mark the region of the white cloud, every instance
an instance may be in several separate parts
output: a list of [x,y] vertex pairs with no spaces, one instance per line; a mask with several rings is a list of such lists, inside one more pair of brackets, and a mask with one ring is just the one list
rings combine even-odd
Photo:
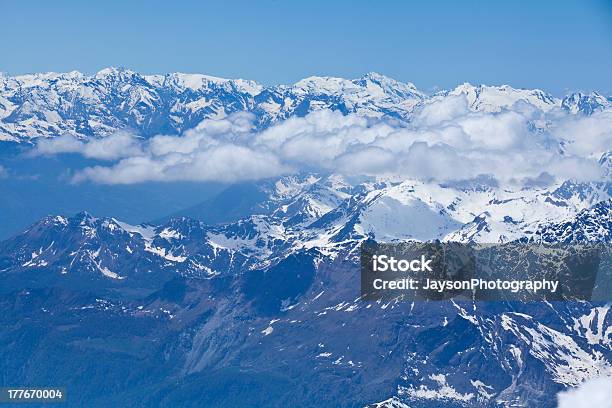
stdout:
[[268,150],[249,147],[253,117],[250,113],[241,112],[232,115],[225,119],[204,121],[194,129],[187,131],[183,136],[156,136],[147,141],[143,141],[133,156],[126,155],[113,166],[97,166],[84,169],[73,178],[77,182],[88,180],[100,183],[115,184],[131,184],[146,181],[221,181],[252,180],[276,176],[294,171],[290,166],[281,162],[278,157]]
[[612,377],[601,377],[587,381],[581,385],[579,387],[558,393],[557,397],[558,401],[558,408],[590,408],[610,406],[612,399]]
[[456,96],[451,96],[428,103],[421,107],[417,115],[414,120],[414,123],[420,126],[430,126],[439,125],[442,123],[450,121],[455,118],[464,114],[468,109],[468,101],[465,95],[458,95]]
[[299,171],[334,172],[355,175],[398,176],[440,181],[465,180],[488,174],[503,183],[543,183],[552,179],[599,180],[603,178],[602,171],[597,162],[602,153],[612,149],[612,112],[604,112],[587,117],[557,111],[545,113],[531,107],[518,105],[498,113],[472,112],[464,96],[457,96],[429,103],[418,110],[408,125],[323,110],[311,113],[305,117],[293,117],[260,132],[253,131],[253,114],[242,112],[217,120],[208,120],[179,136],[158,135],[148,140],[137,139],[124,133],[86,142],[65,137],[41,142],[36,148],[37,154],[51,154],[61,152],[76,152],[88,157],[115,161],[111,165],[86,168],[75,176],[75,181],[91,180],[98,183],[127,184],[149,181],[202,180],[232,181],[261,179]]
[[246,147],[229,144],[224,144],[201,150],[196,150],[188,154],[178,153],[170,153],[159,156],[138,156],[124,159],[111,167],[100,166],[90,167],[83,170],[74,177],[74,181],[78,182],[88,180],[105,184],[131,184],[146,181],[222,181],[231,182],[239,180],[253,180],[276,176],[291,172],[291,168],[281,164],[275,156],[265,152],[253,150]]
[[569,153],[581,156],[599,158],[601,154],[612,149],[612,111],[607,111],[597,112],[590,116],[574,115],[566,115],[557,122],[555,128],[555,134],[562,139],[568,141],[566,149]]
[[77,153],[89,158],[104,160],[113,160],[142,154],[140,143],[139,139],[126,132],[118,132],[107,137],[94,139],[85,142],[69,135],[65,135],[55,138],[39,140],[32,154],[39,155],[50,155],[62,153]]

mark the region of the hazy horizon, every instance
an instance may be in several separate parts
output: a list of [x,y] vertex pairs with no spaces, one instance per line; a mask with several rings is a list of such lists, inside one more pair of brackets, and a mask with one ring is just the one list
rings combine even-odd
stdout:
[[438,1],[425,4],[383,2],[375,4],[358,1],[291,3],[268,1],[254,3],[234,1],[229,14],[224,3],[184,1],[172,4],[135,2],[94,4],[69,1],[60,4],[28,1],[6,3],[3,8],[6,20],[0,29],[3,38],[16,40],[0,42],[0,51],[5,57],[0,65],[0,70],[13,75],[46,71],[65,72],[76,70],[90,75],[107,66],[124,66],[138,72],[151,73],[181,72],[206,74],[219,77],[252,79],[264,85],[289,84],[309,76],[332,76],[355,78],[372,70],[403,82],[411,81],[420,89],[430,92],[453,87],[464,82],[493,85],[506,84],[516,88],[539,88],[556,95],[577,91],[597,91],[607,95],[612,94],[612,81],[608,74],[612,69],[612,8],[605,0],[588,1],[502,2],[491,3]]

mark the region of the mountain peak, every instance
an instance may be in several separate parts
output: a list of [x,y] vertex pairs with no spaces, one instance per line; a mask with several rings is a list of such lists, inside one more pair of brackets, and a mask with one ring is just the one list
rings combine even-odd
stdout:
[[263,87],[255,81],[240,79],[230,79],[203,74],[183,73],[175,72],[177,73],[170,73],[163,76],[147,76],[147,81],[151,78],[156,78],[156,82],[162,82],[169,83],[181,89],[189,89],[195,91],[208,88],[210,84],[218,86],[228,85],[230,88],[233,87],[239,91],[247,93],[253,96],[258,94],[262,91]]
[[93,78],[100,79],[110,79],[108,78],[122,80],[130,78],[139,74],[129,69],[121,67],[108,67],[102,69],[95,74]]
[[374,80],[381,81],[389,79],[393,79],[384,75],[374,71],[370,71],[362,76],[362,78],[370,79]]
[[360,78],[362,80],[367,80],[371,81],[375,83],[384,84],[382,83],[391,84],[395,84],[410,85],[416,89],[416,87],[410,82],[407,83],[401,82],[393,78],[384,75],[377,72],[372,72],[367,73]]
[[560,100],[545,92],[539,89],[525,89],[515,88],[506,84],[497,86],[483,85],[484,84],[476,85],[466,82],[449,91],[444,91],[437,94],[443,96],[452,96],[465,95],[471,108],[477,110],[488,112],[498,112],[504,109],[509,108],[519,101],[526,102],[544,111],[548,111],[560,105]]
[[574,114],[580,113],[588,115],[592,114],[595,112],[603,110],[612,107],[612,99],[604,96],[596,92],[585,93],[581,92],[575,92],[563,98],[561,105],[562,108],[567,111]]
[[369,81],[383,88],[386,92],[395,93],[399,92],[398,96],[409,96],[407,95],[422,97],[426,96],[423,92],[419,91],[415,85],[411,82],[402,82],[376,72],[369,72],[361,77],[361,81]]
[[329,76],[313,76],[302,79],[294,84],[265,87],[253,81],[240,79],[229,79],[202,74],[172,73],[153,75],[142,75],[127,68],[107,67],[90,77],[75,71],[67,73],[43,73],[1,77],[0,106],[0,140],[23,142],[39,137],[54,137],[61,134],[68,134],[84,139],[94,136],[105,136],[127,127],[146,137],[158,134],[179,134],[195,127],[205,119],[224,117],[234,112],[245,111],[255,114],[257,128],[262,129],[293,116],[304,116],[316,110],[333,110],[366,117],[387,118],[410,122],[416,104],[434,102],[449,96],[465,95],[472,110],[496,113],[511,108],[517,102],[528,103],[545,112],[560,107],[571,113],[589,114],[612,107],[612,101],[597,93],[589,95],[577,94],[567,97],[563,102],[540,90],[516,89],[507,85],[497,86],[462,84],[453,89],[430,96],[418,90],[411,82],[401,82],[376,72],[368,72],[359,78],[351,79]]
[[[421,99],[426,95],[419,91],[413,83],[404,83],[375,72],[370,72],[357,79],[350,80],[345,78],[328,76],[311,76],[303,79],[295,83],[293,87],[301,92],[305,92],[332,95],[354,95],[364,99],[370,98],[379,99],[385,99],[390,98],[396,103],[400,103],[407,99]],[[356,99],[355,103],[360,103]]]
[[93,215],[89,212],[85,210],[75,213],[73,217],[69,217],[69,219],[81,222],[94,222],[99,219]]

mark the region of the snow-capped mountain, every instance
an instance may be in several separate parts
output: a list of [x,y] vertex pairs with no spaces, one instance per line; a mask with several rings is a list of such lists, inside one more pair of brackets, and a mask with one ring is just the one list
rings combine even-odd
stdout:
[[[365,301],[360,293],[359,248],[364,241],[400,242],[409,240],[496,244],[610,243],[612,226],[611,152],[592,158],[603,177],[597,182],[561,180],[502,186],[484,176],[469,180],[440,182],[394,176],[352,176],[307,172],[231,186],[210,200],[154,222],[137,225],[85,213],[48,216],[0,245],[0,346],[7,358],[0,359],[0,372],[20,384],[65,384],[71,391],[73,406],[184,406],[187,399],[206,406],[465,407],[555,406],[554,394],[592,378],[612,375],[612,329],[608,304],[592,302],[474,302],[467,299],[435,302]],[[145,138],[159,133],[179,134],[208,118],[219,118],[238,111],[251,111],[259,128],[322,108],[410,123],[413,113],[462,95],[472,111],[495,113],[527,104],[542,112],[590,115],[610,108],[610,100],[598,94],[574,94],[560,100],[542,91],[467,84],[429,96],[416,88],[372,72],[355,80],[313,76],[289,86],[264,87],[254,82],[190,74],[143,75],[124,69],[105,69],[90,77],[79,73],[0,76],[0,139],[24,142],[68,133],[80,138],[101,137],[127,127]],[[113,395],[100,395],[99,390],[109,383],[115,384]],[[554,150],[573,147],[557,143]]]
[[170,74],[163,76],[144,76],[128,70],[111,68],[105,69],[90,77],[77,72],[61,74],[49,73],[0,78],[0,114],[2,138],[6,140],[18,140],[44,136],[71,134],[78,137],[104,136],[124,127],[145,135],[164,133],[174,134],[193,127],[206,118],[212,118],[239,110],[250,110],[253,106],[253,95],[261,89],[259,85],[249,81],[221,79],[204,75]]
[[163,75],[142,75],[126,69],[107,68],[90,77],[77,72],[59,74],[51,73],[15,76],[0,76],[0,140],[22,141],[37,137],[49,137],[64,134],[71,134],[78,137],[104,136],[124,127],[144,136],[159,134],[177,134],[194,127],[204,119],[223,117],[235,111],[249,111],[256,115],[259,126],[263,127],[294,115],[302,116],[316,109],[329,109],[375,116],[403,117],[424,95],[411,84],[404,84],[374,73],[368,74],[356,80],[326,77],[313,77],[302,80],[291,86],[264,87],[252,81],[224,79],[205,75],[174,73]]
[[592,207],[581,211],[573,217],[561,222],[545,224],[541,225],[529,239],[531,241],[549,243],[562,243],[569,244],[591,242],[612,242],[612,201],[608,200],[599,203]]
[[254,112],[260,118],[260,123],[265,126],[292,116],[303,116],[312,111],[322,109],[338,110],[344,113],[356,113],[364,116],[377,117],[385,116],[406,120],[413,107],[425,98],[425,94],[420,91],[411,83],[402,83],[376,73],[369,73],[358,79],[350,80],[332,77],[310,77],[297,82],[292,86],[280,86],[265,90],[255,98],[256,104]]
[[561,105],[564,110],[573,113],[581,113],[589,115],[595,112],[612,108],[612,99],[595,92],[589,94],[577,93],[570,94],[563,99]]
[[456,242],[499,243],[521,240],[552,242],[596,241],[609,243],[612,224],[609,183],[578,183],[564,182],[551,189],[534,188],[515,191],[494,187],[482,188],[425,183],[421,181],[384,182],[374,179],[351,180],[337,175],[326,176],[306,174],[262,182],[258,186],[264,198],[251,210],[253,214],[230,223],[215,225],[184,217],[173,218],[159,225],[132,226],[111,218],[96,218],[84,212],[71,218],[60,216],[46,217],[19,236],[4,242],[0,248],[10,266],[4,271],[19,272],[41,268],[63,274],[77,273],[104,279],[135,279],[169,267],[184,276],[213,277],[222,273],[231,274],[268,265],[291,254],[310,250],[332,259],[359,246],[363,240],[374,239],[385,242],[442,240]]
[[[90,371],[87,384],[134,376],[130,384],[163,390],[167,404],[181,404],[188,392],[198,393],[207,404],[227,404],[227,395],[215,394],[213,385],[250,384],[231,404],[254,403],[281,407],[296,401],[309,406],[472,407],[555,406],[551,395],[589,379],[612,374],[612,345],[609,306],[582,302],[524,303],[451,301],[441,302],[367,302],[361,299],[356,249],[362,240],[449,239],[485,242],[536,238],[547,243],[581,241],[610,243],[611,202],[604,187],[562,184],[550,191],[536,189],[514,193],[492,188],[432,185],[414,181],[387,182],[308,174],[267,181],[258,187],[266,194],[252,215],[228,224],[213,225],[180,216],[158,225],[130,225],[111,218],[97,218],[85,212],[72,217],[49,216],[19,235],[0,244],[0,304],[3,309],[0,342],[12,357],[0,363],[0,369],[16,378],[61,379],[93,406],[110,402],[87,397],[87,386],[64,365],[51,372],[27,369],[40,366],[37,355],[51,355],[58,347],[79,354],[79,369]],[[44,338],[25,336],[24,330],[45,332]],[[479,219],[485,226],[470,234]],[[94,371],[104,366],[104,379]],[[306,393],[299,384],[311,385]]]
[[450,96],[466,95],[470,108],[476,111],[491,112],[498,112],[505,108],[509,108],[519,101],[524,101],[543,111],[547,111],[559,106],[562,101],[539,89],[530,90],[524,89],[515,89],[507,85],[499,86],[487,86],[483,85],[475,86],[468,83],[465,83],[452,90],[444,91],[434,95],[434,99]]
[[416,106],[450,96],[463,95],[467,97],[471,109],[495,113],[522,100],[544,111],[560,107],[572,113],[589,114],[610,107],[610,99],[598,94],[573,94],[560,100],[540,90],[515,89],[508,86],[475,86],[467,84],[429,96],[410,83],[403,83],[376,73],[370,73],[353,80],[331,77],[309,77],[294,84],[265,87],[253,81],[237,79],[224,79],[205,75],[174,73],[163,75],[143,75],[126,69],[106,68],[91,77],[78,72],[37,74],[14,76],[0,75],[0,140],[23,142],[39,137],[51,137],[68,134],[81,138],[108,135],[120,129],[128,129],[145,137],[157,134],[178,134],[194,127],[204,119],[221,118],[235,111],[247,111],[255,114],[257,127],[263,128],[293,116],[303,116],[315,110],[328,109],[371,117],[386,117],[408,122]]

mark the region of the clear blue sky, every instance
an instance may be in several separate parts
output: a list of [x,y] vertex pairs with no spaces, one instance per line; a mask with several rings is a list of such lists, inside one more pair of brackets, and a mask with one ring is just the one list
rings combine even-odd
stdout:
[[612,0],[556,1],[332,1],[141,1],[20,1],[0,0],[2,19],[0,26],[0,71],[16,74],[31,72],[79,70],[90,74],[106,66],[122,66],[146,73],[197,72],[220,76],[254,79],[265,84],[290,83],[308,75],[329,75],[356,77],[368,71],[376,71],[401,80],[412,81],[421,89],[447,88],[463,82],[495,84],[508,83],[516,87],[539,87],[558,95],[570,90],[599,90],[612,95]]

